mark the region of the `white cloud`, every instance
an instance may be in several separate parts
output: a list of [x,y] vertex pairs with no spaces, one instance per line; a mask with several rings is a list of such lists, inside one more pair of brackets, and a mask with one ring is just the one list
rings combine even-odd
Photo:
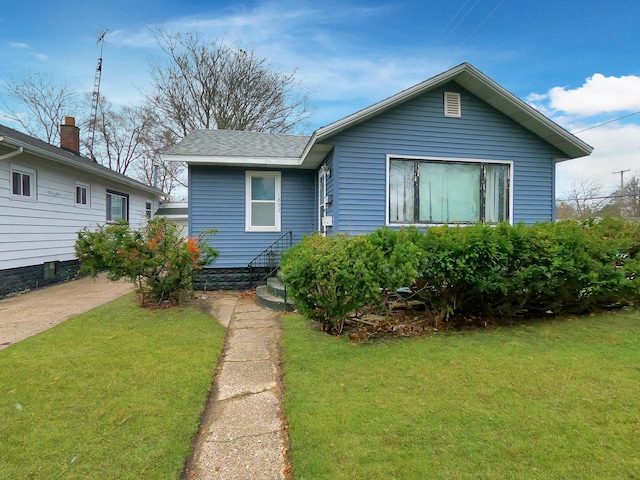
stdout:
[[572,185],[577,179],[587,177],[598,181],[605,189],[607,194],[619,186],[620,176],[612,173],[622,170],[631,170],[631,174],[640,172],[640,125],[634,124],[619,126],[601,127],[579,134],[580,138],[594,147],[594,151],[589,157],[576,159],[560,163],[557,168],[557,176],[556,189],[558,198],[565,198]]
[[[22,49],[31,50],[31,46],[30,45],[26,43],[16,42],[9,42],[8,44],[9,48],[10,48]],[[41,61],[44,61],[48,59],[48,56],[38,53],[29,52],[30,55]]]
[[[605,193],[609,193],[619,186],[620,176],[612,173],[617,171],[630,169],[632,173],[640,173],[640,124],[634,122],[636,117],[625,120],[626,124],[615,120],[640,110],[640,77],[631,75],[616,77],[596,73],[585,81],[583,85],[575,89],[557,86],[542,94],[532,92],[526,100],[544,114],[569,130],[595,148],[589,157],[571,160],[558,164],[556,172],[556,197],[565,199],[573,184],[582,179],[591,179],[602,185]],[[601,123],[614,120],[613,123],[591,128]]]
[[251,8],[238,6],[223,10],[214,16],[187,16],[171,20],[162,25],[143,27],[136,31],[118,30],[107,35],[107,41],[122,47],[143,49],[158,48],[152,30],[159,28],[172,32],[197,32],[203,39],[220,41],[247,49],[255,48],[257,55],[266,58],[276,70],[296,71],[303,90],[311,93],[312,104],[317,106],[313,120],[315,127],[331,122],[362,108],[423,80],[453,65],[454,60],[448,51],[415,47],[398,48],[381,43],[363,49],[363,39],[353,37],[353,22],[368,22],[373,18],[384,18],[393,6],[371,7],[358,7],[347,4],[332,4],[330,9],[325,5],[295,1],[268,1]]
[[561,112],[570,116],[592,116],[606,113],[639,111],[640,107],[640,77],[632,75],[616,77],[612,75],[608,77],[600,73],[596,73],[591,77],[586,79],[583,85],[575,89],[557,86],[552,88],[545,94],[532,93],[526,99],[539,109],[557,113]]

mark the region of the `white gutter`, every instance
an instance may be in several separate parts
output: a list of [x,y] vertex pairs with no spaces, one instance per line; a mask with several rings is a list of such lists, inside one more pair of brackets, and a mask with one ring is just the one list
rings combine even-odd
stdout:
[[[0,161],[7,159],[20,154],[24,152],[24,148],[22,146],[18,146],[15,151],[2,155],[0,155]],[[4,142],[5,138],[4,137],[0,137],[0,143]]]
[[192,155],[166,154],[161,157],[167,161],[178,161],[196,165],[197,164],[221,164],[232,166],[297,166],[301,164],[300,157],[246,157],[224,156]]

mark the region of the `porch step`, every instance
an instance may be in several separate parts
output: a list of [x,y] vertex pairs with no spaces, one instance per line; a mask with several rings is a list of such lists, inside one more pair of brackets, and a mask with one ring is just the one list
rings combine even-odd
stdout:
[[285,292],[284,286],[280,280],[276,277],[267,278],[267,285],[261,285],[256,288],[256,303],[261,306],[277,311],[288,312],[295,310],[295,304],[291,299],[284,300]]
[[285,288],[283,283],[278,276],[273,277],[269,277],[266,282],[268,293],[274,296],[279,297],[284,299],[285,295]]

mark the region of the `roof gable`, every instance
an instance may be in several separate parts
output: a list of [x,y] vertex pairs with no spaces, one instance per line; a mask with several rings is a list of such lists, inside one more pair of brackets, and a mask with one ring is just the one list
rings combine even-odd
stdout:
[[339,120],[316,130],[311,137],[224,130],[197,130],[191,133],[177,145],[167,151],[163,158],[169,160],[202,163],[250,166],[266,165],[314,168],[320,164],[333,147],[328,141],[331,137],[450,82],[456,83],[554,147],[569,159],[589,155],[593,148],[499,85],[468,63],[463,63]]
[[513,120],[551,144],[570,158],[576,158],[588,155],[592,152],[593,148],[505,89],[468,63],[463,63],[372,105],[317,130],[308,145],[303,158],[312,153],[315,144],[320,143],[332,136],[378,115],[392,108],[452,81],[458,84]]

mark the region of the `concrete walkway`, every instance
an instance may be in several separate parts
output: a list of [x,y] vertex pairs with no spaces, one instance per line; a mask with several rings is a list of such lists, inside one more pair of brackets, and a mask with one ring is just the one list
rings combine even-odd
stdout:
[[212,313],[228,330],[225,347],[218,369],[213,395],[206,410],[192,457],[187,468],[187,478],[239,480],[266,480],[286,478],[286,438],[282,407],[282,389],[280,375],[280,314],[257,306],[252,298],[239,298],[228,293],[211,292]]
[[48,329],[68,319],[95,308],[132,291],[134,286],[130,283],[109,281],[103,273],[95,279],[87,277],[39,289],[26,293],[0,300],[0,350],[20,341]]
[[[286,432],[282,406],[282,393],[279,340],[281,335],[280,314],[257,306],[252,298],[244,298],[233,292],[207,292],[207,301],[213,316],[228,329],[224,351],[215,380],[213,394],[206,408],[194,450],[187,466],[187,479],[264,480],[287,478]],[[103,276],[94,280],[90,278],[79,279],[9,298],[0,300],[0,349],[59,324],[63,321],[130,292],[134,288],[130,283],[110,282]]]

